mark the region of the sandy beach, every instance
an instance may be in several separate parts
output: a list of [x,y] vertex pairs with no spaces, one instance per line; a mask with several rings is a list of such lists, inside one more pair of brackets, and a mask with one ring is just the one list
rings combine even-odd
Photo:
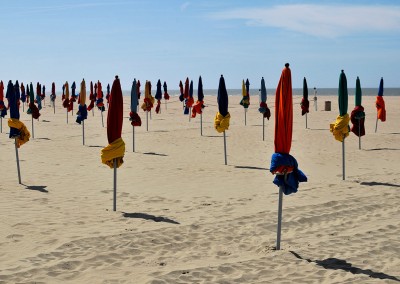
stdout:
[[[48,96],[39,121],[34,121],[35,137],[19,149],[20,162],[23,186],[18,184],[13,140],[9,139],[7,122],[3,118],[3,131],[0,135],[0,163],[1,171],[0,196],[0,283],[291,283],[395,283],[400,281],[400,118],[399,97],[386,96],[387,122],[378,122],[378,130],[375,134],[375,97],[362,97],[366,115],[366,134],[362,139],[362,149],[358,150],[358,137],[351,133],[346,142],[346,180],[342,180],[342,146],[329,131],[329,124],[334,122],[338,113],[337,96],[319,96],[317,112],[311,100],[307,129],[300,108],[301,97],[294,96],[293,140],[291,152],[308,178],[308,183],[301,183],[298,193],[284,196],[281,251],[275,251],[278,190],[269,171],[270,160],[274,150],[274,96],[269,94],[267,102],[272,112],[271,120],[265,120],[265,141],[262,141],[262,117],[258,110],[258,97],[252,96],[245,127],[243,109],[239,104],[241,96],[230,96],[231,127],[227,132],[228,165],[224,166],[223,137],[214,130],[213,120],[217,110],[216,97],[206,95],[203,119],[203,136],[200,136],[200,118],[185,117],[177,96],[172,96],[166,108],[163,100],[161,115],[153,111],[147,133],[145,112],[139,110],[143,126],[135,128],[135,152],[132,151],[132,127],[129,121],[129,97],[124,97],[124,121],[122,137],[126,144],[124,163],[117,171],[117,212],[112,212],[113,192],[113,171],[100,162],[100,150],[108,144],[106,127],[102,128],[100,111],[90,112],[85,123],[85,146],[82,145],[82,126],[75,123],[77,107],[67,123],[60,96],[56,99],[56,115],[50,105]],[[31,116],[21,112],[21,119],[31,131]],[[332,111],[324,111],[324,101],[332,101]],[[349,114],[354,106],[354,96],[349,96]],[[104,124],[108,115],[104,111]]]

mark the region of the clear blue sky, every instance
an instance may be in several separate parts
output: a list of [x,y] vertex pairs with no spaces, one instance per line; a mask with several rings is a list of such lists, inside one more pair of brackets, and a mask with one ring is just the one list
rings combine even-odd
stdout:
[[155,1],[99,0],[0,0],[0,79],[4,81],[19,79],[24,82],[41,82],[49,87],[53,80],[59,90],[63,81],[98,80],[110,84],[117,73],[120,77],[124,89],[129,89],[133,78],[152,81],[154,87],[157,80],[167,81],[169,89],[178,89],[179,80],[183,80],[188,76],[197,85],[198,76],[202,74],[204,89],[217,88],[220,74],[224,74],[228,88],[241,88],[241,80],[249,78],[252,88],[258,88],[262,75],[266,80],[267,88],[275,88],[285,61],[291,64],[293,87],[302,87],[302,79],[306,76],[309,87],[337,87],[340,70],[345,69],[349,87],[354,87],[357,75],[361,80],[362,87],[378,87],[380,77],[384,77],[386,87],[400,87],[400,1],[335,1],[215,0],[195,1],[161,0]]

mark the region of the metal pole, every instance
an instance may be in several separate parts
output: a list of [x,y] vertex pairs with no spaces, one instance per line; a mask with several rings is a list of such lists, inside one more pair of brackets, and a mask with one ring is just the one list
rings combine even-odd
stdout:
[[165,108],[167,111],[167,100],[165,100]]
[[94,118],[94,108],[92,108],[92,115]]
[[55,113],[55,101],[53,101],[53,105],[54,115]]
[[247,124],[247,116],[246,113],[247,115],[246,109],[245,107],[244,111],[245,117],[245,127]]
[[34,139],[34,127],[33,114],[31,117],[32,131],[32,139]]
[[117,159],[114,159],[114,182],[113,186],[114,184],[113,199],[113,211],[116,211],[116,198],[117,182],[116,183],[117,175]]
[[345,180],[345,138],[343,138],[342,145],[342,165],[343,171],[342,175],[343,175],[342,179]]
[[2,118],[0,115],[0,133],[2,133]]
[[18,149],[17,142],[17,138],[15,138],[15,144],[16,158],[17,166],[18,178],[19,184],[22,184],[21,179],[20,169],[19,160]]
[[24,111],[24,104],[26,103],[22,103],[23,109],[23,113]]
[[377,131],[378,121],[378,117],[376,120],[376,121],[375,134]]
[[152,112],[150,108],[150,121],[152,118]]
[[133,130],[132,134],[133,134],[132,138],[134,139],[132,141],[133,145],[132,143],[133,147],[133,152],[135,152],[135,130],[134,132],[135,127],[133,125]]
[[100,109],[101,113],[102,123],[102,127],[104,127],[103,113],[102,109],[101,111]]
[[149,111],[146,111],[146,131],[148,131],[148,117]]
[[360,123],[360,119],[358,120],[359,134],[359,148],[361,151],[361,134]]
[[191,120],[191,108],[189,108],[189,123]]
[[263,124],[262,122],[263,133],[263,141],[265,141],[265,118],[263,115],[262,120]]
[[306,130],[308,128],[307,125],[307,112],[305,115],[306,126]]
[[67,120],[67,125],[68,123],[68,109],[66,110]]
[[226,134],[224,130],[223,134],[224,140],[224,151],[225,161],[225,165],[227,165],[227,156],[226,141]]
[[283,193],[283,186],[279,186],[279,193],[278,210],[278,216],[277,233],[277,237],[276,250],[280,250],[281,234],[282,213]]
[[201,128],[200,126],[201,132],[201,137],[203,135],[202,128],[202,112],[200,115],[200,124]]
[[82,120],[82,126],[83,140],[83,145],[85,145],[85,133],[84,124],[84,120]]

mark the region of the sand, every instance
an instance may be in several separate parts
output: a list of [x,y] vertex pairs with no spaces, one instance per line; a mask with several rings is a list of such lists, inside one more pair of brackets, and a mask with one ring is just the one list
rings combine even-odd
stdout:
[[[23,185],[18,185],[14,145],[6,133],[10,130],[3,119],[3,132],[0,136],[0,163],[1,171],[0,196],[0,283],[301,283],[394,283],[400,281],[400,118],[399,97],[385,97],[387,108],[387,122],[378,122],[378,132],[374,133],[376,116],[375,97],[363,97],[363,104],[366,110],[366,135],[362,139],[362,150],[358,150],[358,138],[352,134],[346,141],[346,181],[342,180],[342,146],[329,131],[329,123],[334,121],[338,113],[337,98],[319,96],[317,113],[311,101],[307,130],[299,105],[301,97],[294,97],[294,117],[292,153],[310,181],[300,184],[299,193],[284,196],[281,251],[275,251],[278,190],[268,169],[273,148],[274,117],[265,122],[265,141],[262,141],[262,121],[256,97],[252,96],[245,127],[243,108],[239,105],[240,97],[230,96],[231,127],[227,132],[228,165],[224,166],[223,137],[213,129],[213,119],[217,109],[216,97],[205,97],[206,108],[203,117],[203,137],[200,136],[199,117],[190,120],[183,114],[182,105],[174,95],[166,108],[163,102],[161,115],[153,113],[146,133],[146,115],[140,110],[143,125],[135,129],[136,152],[132,153],[132,128],[128,120],[129,98],[125,97],[123,137],[126,143],[125,163],[117,171],[117,211],[113,213],[113,171],[100,162],[100,151],[107,143],[106,127],[102,128],[100,112],[96,109],[85,122],[86,145],[82,146],[82,126],[75,123],[76,113],[66,125],[66,115],[58,96],[55,116],[47,98],[39,123],[35,121],[35,138],[19,149]],[[323,111],[324,100],[332,100],[332,111]],[[22,114],[21,119],[31,130],[30,116]],[[273,113],[273,96],[268,96],[268,103]],[[349,113],[353,107],[354,97],[349,96]]]

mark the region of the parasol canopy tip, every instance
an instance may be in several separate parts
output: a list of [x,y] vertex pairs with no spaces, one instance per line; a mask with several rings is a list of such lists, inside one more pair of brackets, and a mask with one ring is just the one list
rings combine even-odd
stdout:
[[289,63],[285,63],[285,67],[288,68],[289,68]]
[[118,79],[118,75],[117,76],[116,74],[115,79]]
[[341,72],[344,73],[344,70],[342,68]]

